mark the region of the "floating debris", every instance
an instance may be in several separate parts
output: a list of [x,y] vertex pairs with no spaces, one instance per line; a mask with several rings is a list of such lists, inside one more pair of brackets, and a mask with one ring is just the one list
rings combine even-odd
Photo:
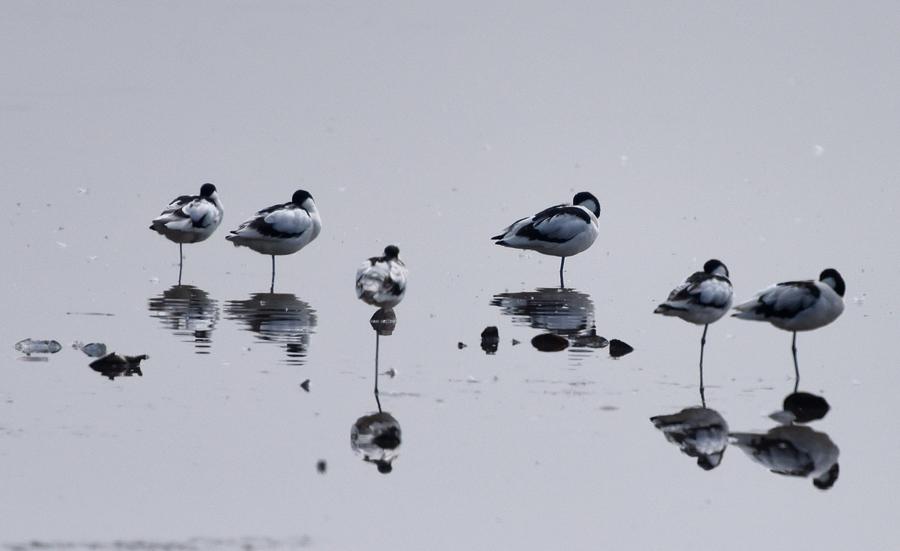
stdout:
[[316,466],[317,472],[321,474],[325,474],[327,470],[327,464],[326,460],[322,459],[320,459],[319,461],[318,459]]
[[34,353],[47,354],[53,354],[59,352],[62,348],[61,344],[54,340],[34,340],[30,338],[27,338],[16,343],[14,348],[19,352],[29,356]]
[[461,341],[457,343],[458,350],[459,348],[460,350],[465,348],[469,345],[467,345]]
[[85,344],[79,341],[75,341],[72,345],[72,348],[81,351],[90,357],[98,358],[107,354],[107,349],[105,344],[97,342]]
[[574,336],[571,341],[573,347],[594,348],[603,348],[609,345],[609,341],[604,337],[597,335],[596,330],[593,326],[587,333]]
[[532,338],[531,343],[537,350],[545,352],[553,352],[565,350],[569,345],[569,341],[564,337],[551,333],[542,333]]
[[497,326],[488,326],[481,332],[481,347],[485,352],[487,354],[491,355],[496,353],[499,345],[499,332]]
[[300,386],[304,391],[309,392],[310,390],[310,381],[311,380],[307,379],[300,383]]
[[391,368],[379,374],[381,375],[385,375],[391,378],[395,378],[398,373],[398,372],[395,368]]
[[106,355],[90,363],[89,366],[95,371],[112,380],[117,377],[122,376],[129,377],[135,374],[142,377],[142,372],[140,366],[140,362],[149,358],[146,354],[134,356],[120,355],[113,352]]
[[612,339],[609,343],[609,351],[610,355],[614,358],[618,358],[631,353],[634,349],[633,347],[622,341],[617,339]]

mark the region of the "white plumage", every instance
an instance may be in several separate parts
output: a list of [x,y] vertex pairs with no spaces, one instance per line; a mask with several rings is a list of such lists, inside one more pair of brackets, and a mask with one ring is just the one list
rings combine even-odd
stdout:
[[737,313],[733,316],[742,319],[770,322],[774,326],[787,331],[804,331],[816,329],[825,326],[838,318],[844,309],[843,298],[845,290],[844,280],[836,270],[826,269],[820,275],[819,281],[790,281],[773,285],[756,294],[754,298],[735,307]]
[[587,250],[594,242],[599,234],[599,226],[597,218],[600,213],[600,206],[596,197],[586,191],[575,194],[572,205],[559,205],[548,208],[532,216],[518,220],[492,238],[499,245],[513,248],[533,250],[543,254],[561,257],[560,276],[562,287],[562,276],[565,258]]
[[392,308],[401,302],[405,295],[408,273],[406,266],[398,257],[399,249],[393,244],[384,249],[384,256],[370,258],[361,265],[356,274],[356,293],[357,297],[368,304],[384,308]]
[[183,195],[171,201],[161,214],[152,221],[150,228],[176,243],[183,244],[203,241],[209,237],[221,223],[224,212],[222,205],[214,185],[207,183],[201,187],[200,194],[195,196]]
[[293,194],[291,202],[272,206],[259,211],[251,218],[244,222],[226,238],[237,247],[245,246],[259,253],[272,256],[272,279],[270,291],[274,292],[275,264],[275,256],[292,254],[299,251],[311,242],[319,235],[322,225],[319,213],[311,195],[304,190],[298,190]]
[[723,263],[714,258],[705,263],[703,271],[696,272],[690,276],[681,284],[671,291],[666,301],[658,306],[654,312],[667,316],[675,316],[694,324],[705,325],[715,322],[726,314],[731,307],[733,292],[727,268]]

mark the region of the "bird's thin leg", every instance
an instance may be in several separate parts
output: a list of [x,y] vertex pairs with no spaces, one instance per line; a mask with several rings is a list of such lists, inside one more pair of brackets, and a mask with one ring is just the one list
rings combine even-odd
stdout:
[[375,376],[374,393],[379,412],[382,412],[379,397],[378,381],[379,373],[379,348],[380,336],[376,331],[375,365]]
[[561,257],[561,261],[559,273],[560,279],[560,288],[564,288],[564,268],[565,258],[567,257]]
[[701,338],[700,360],[699,364],[700,372],[700,392],[702,404],[704,408],[706,407],[705,396],[705,391],[703,375],[703,361],[704,349],[706,340],[706,336],[708,328],[708,324],[706,324]]
[[179,271],[178,284],[180,287],[182,279],[183,259],[183,252],[182,250],[183,244],[179,243]]
[[272,272],[271,276],[270,293],[274,293],[275,270],[275,256],[271,254],[272,264]]
[[799,382],[800,378],[799,371],[797,356],[796,338],[797,334],[795,330],[793,333],[792,346],[792,351],[795,370],[795,383],[794,392],[796,393],[799,386]]

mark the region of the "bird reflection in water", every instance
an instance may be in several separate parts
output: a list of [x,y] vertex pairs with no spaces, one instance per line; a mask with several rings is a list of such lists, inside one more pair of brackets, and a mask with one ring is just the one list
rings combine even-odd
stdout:
[[650,419],[656,428],[663,432],[667,441],[677,445],[684,454],[690,457],[696,457],[698,466],[706,470],[710,470],[718,466],[721,462],[728,443],[728,425],[724,418],[716,411],[710,408],[694,406],[686,408],[675,414],[654,416]]
[[[570,353],[574,359],[590,354],[596,349],[606,347],[609,341],[596,333],[594,315],[594,304],[589,295],[570,288],[539,288],[532,291],[495,294],[490,305],[499,307],[502,314],[512,317],[513,324],[532,327],[568,340]],[[540,349],[539,344],[543,340],[539,339],[532,343]],[[551,350],[560,350],[566,348],[557,346]]]
[[220,313],[218,301],[211,299],[206,291],[190,285],[176,285],[166,290],[160,295],[149,299],[148,306],[151,316],[159,320],[162,325],[178,337],[186,337],[183,342],[194,342],[195,352],[199,354],[209,354],[211,346],[211,335],[219,319]]
[[376,334],[374,393],[378,411],[361,417],[352,425],[350,440],[353,451],[362,457],[363,461],[374,464],[380,473],[385,474],[392,472],[393,462],[398,456],[401,443],[401,429],[398,421],[389,413],[382,410],[378,386],[379,368],[380,336],[390,336],[396,326],[396,316],[393,310],[380,309],[372,316],[370,323]]
[[824,398],[811,393],[794,391],[783,400],[783,409],[774,413],[770,417],[781,424],[765,433],[730,433],[731,443],[740,448],[755,462],[767,468],[774,473],[791,476],[812,478],[814,486],[823,490],[831,488],[839,476],[839,449],[826,433],[816,431],[809,427],[800,424],[822,419],[831,408]]
[[286,363],[294,365],[303,365],[308,350],[310,337],[317,323],[316,313],[306,302],[299,300],[294,294],[276,293],[254,293],[249,299],[228,301],[225,306],[226,319],[242,322],[244,329],[255,334],[259,341],[282,345],[286,351]]

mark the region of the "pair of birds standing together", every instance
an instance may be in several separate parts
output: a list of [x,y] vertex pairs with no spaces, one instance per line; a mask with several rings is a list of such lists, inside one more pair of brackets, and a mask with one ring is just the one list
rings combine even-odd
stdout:
[[[845,282],[837,270],[829,268],[822,271],[818,281],[788,281],[773,285],[759,292],[750,300],[735,307],[735,318],[769,322],[777,328],[792,332],[792,350],[795,372],[795,392],[799,382],[799,371],[797,358],[796,337],[798,331],[807,331],[822,327],[834,321],[843,312],[844,304]],[[671,291],[666,301],[657,307],[653,313],[676,317],[704,327],[701,339],[700,360],[700,386],[701,398],[705,405],[703,378],[703,353],[709,324],[721,319],[731,308],[733,292],[727,267],[720,260],[712,259],[704,263],[704,270],[691,275],[680,285]]]
[[[296,190],[290,202],[271,206],[261,210],[225,237],[237,247],[243,246],[272,257],[272,271],[270,292],[274,292],[275,256],[297,253],[318,236],[322,227],[321,217],[310,193],[304,190]],[[182,246],[186,244],[201,242],[210,237],[222,221],[224,210],[216,188],[213,184],[207,183],[200,187],[200,195],[185,195],[175,198],[151,224],[150,228],[179,245],[179,285],[183,266]],[[393,308],[404,298],[408,271],[399,257],[399,249],[393,245],[384,248],[384,256],[369,258],[357,271],[356,288],[358,298],[369,304],[384,308]]]

